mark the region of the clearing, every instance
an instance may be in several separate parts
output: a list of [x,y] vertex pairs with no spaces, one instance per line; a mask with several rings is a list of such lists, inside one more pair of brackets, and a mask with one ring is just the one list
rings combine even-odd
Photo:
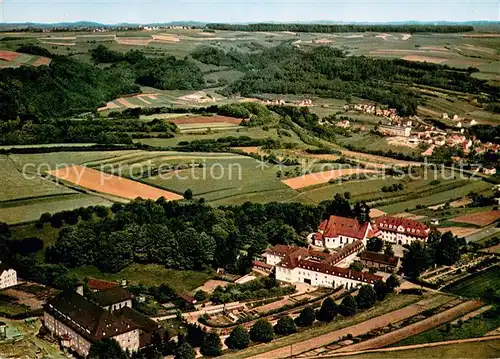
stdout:
[[183,292],[189,292],[201,286],[210,279],[210,275],[204,272],[200,272],[187,270],[180,270],[168,269],[161,265],[151,264],[139,264],[135,263],[117,273],[111,274],[102,272],[97,268],[93,266],[87,266],[75,268],[70,270],[70,275],[75,275],[78,279],[82,280],[88,277],[118,282],[122,279],[126,279],[131,285],[136,284],[142,284],[147,287],[154,286],[158,286],[162,284],[167,284],[178,293]]

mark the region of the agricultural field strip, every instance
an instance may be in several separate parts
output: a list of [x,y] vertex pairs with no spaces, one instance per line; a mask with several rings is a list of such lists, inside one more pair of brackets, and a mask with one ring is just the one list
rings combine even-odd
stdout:
[[479,301],[467,301],[437,314],[397,330],[360,343],[355,344],[333,351],[336,352],[346,352],[380,348],[389,345],[396,343],[408,337],[428,330],[450,321],[462,315],[480,308],[483,304]]
[[460,279],[442,288],[443,291],[467,297],[481,297],[486,289],[491,288],[500,288],[500,265],[497,264],[486,270],[474,273],[468,276],[460,278]]
[[[376,307],[358,315],[353,318],[345,319],[322,326],[306,330],[302,332],[278,339],[270,343],[264,344],[260,344],[243,351],[229,354],[223,357],[238,359],[243,358],[261,359],[276,358],[284,358],[291,355],[296,355],[328,344],[349,333],[355,336],[363,334],[371,330],[385,326],[392,322],[406,319],[424,311],[435,308],[453,300],[453,297],[438,294],[427,297],[418,301],[395,310],[387,303],[382,307]],[[381,315],[372,316],[371,313],[381,313]],[[367,320],[360,320],[361,317],[367,317]],[[378,306],[383,305],[379,303]]]
[[137,197],[142,197],[146,199],[152,199],[156,200],[162,196],[169,200],[177,200],[183,198],[180,195],[150,186],[124,178],[118,176],[110,175],[103,177],[103,173],[83,166],[73,166],[49,172],[50,175],[58,178],[62,178],[65,182],[69,182],[88,189],[122,198],[133,199]]

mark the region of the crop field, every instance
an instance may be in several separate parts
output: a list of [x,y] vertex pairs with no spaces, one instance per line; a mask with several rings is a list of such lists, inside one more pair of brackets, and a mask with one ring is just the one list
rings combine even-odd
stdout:
[[342,177],[355,175],[362,178],[366,175],[370,175],[372,176],[378,172],[374,170],[360,169],[346,169],[336,169],[328,171],[318,172],[301,176],[281,181],[292,189],[298,189],[328,182],[334,180],[341,179]]
[[3,202],[17,200],[25,198],[26,199],[47,196],[51,196],[63,194],[70,194],[75,192],[63,186],[59,185],[35,175],[32,175],[27,172],[23,173],[10,158],[2,155],[0,158],[0,167],[2,170],[0,173],[0,181],[2,189],[0,195],[0,204]]
[[480,212],[457,217],[450,219],[450,221],[455,222],[466,223],[481,226],[485,226],[493,223],[497,221],[500,217],[500,211],[496,210],[491,210],[493,211]]
[[18,67],[24,65],[38,66],[45,65],[50,65],[51,59],[49,58],[35,55],[20,53],[12,51],[7,51],[3,50],[5,51],[0,51],[0,68],[11,67]]
[[497,358],[500,350],[500,339],[493,339],[488,341],[475,342],[457,343],[449,345],[443,345],[425,348],[404,349],[393,351],[383,351],[345,356],[340,356],[330,357],[326,356],[323,358],[354,359],[404,359],[427,358],[492,358]]
[[276,174],[279,170],[278,166],[271,165],[267,163],[263,163],[252,158],[240,156],[232,159],[215,159],[203,158],[203,167],[179,171],[174,174],[169,174],[167,178],[153,177],[144,180],[144,182],[173,191],[180,192],[190,188],[196,198],[205,198],[205,200],[210,201],[247,194],[259,193],[265,196],[272,195],[274,191],[281,190],[286,193],[294,193],[294,191],[288,188],[277,178]]
[[424,197],[414,199],[406,200],[403,197],[401,202],[378,207],[381,210],[388,213],[394,213],[403,212],[407,209],[412,209],[419,205],[431,205],[444,202],[448,200],[462,198],[472,191],[481,192],[489,191],[491,189],[491,185],[482,181],[470,181],[470,182],[455,188],[436,193],[430,194]]
[[27,172],[32,173],[43,172],[60,167],[65,167],[73,165],[81,165],[101,160],[109,160],[119,157],[132,155],[144,152],[139,150],[121,150],[117,151],[77,151],[40,153],[26,154],[12,154],[8,156],[13,162],[18,170],[22,170],[24,166]]
[[257,127],[245,127],[241,126],[240,128],[223,131],[219,131],[216,129],[211,129],[210,133],[190,134],[179,134],[172,138],[147,138],[135,139],[134,142],[138,143],[138,142],[152,146],[164,147],[175,146],[180,142],[185,141],[189,141],[211,139],[217,139],[223,137],[233,136],[234,137],[247,136],[256,139],[264,139],[269,138],[282,141],[283,142],[293,143],[300,147],[307,147],[295,132],[289,131],[288,132],[290,136],[283,136],[278,133],[276,128],[267,130]]
[[466,277],[443,288],[444,291],[450,292],[461,296],[475,298],[483,296],[486,291],[490,288],[494,289],[497,293],[500,292],[500,266],[496,266],[489,269]]
[[66,167],[49,172],[50,175],[60,180],[71,183],[84,188],[94,191],[107,194],[121,198],[134,199],[138,197],[155,200],[163,196],[168,200],[177,200],[183,198],[179,194],[166,191],[124,178],[109,174],[104,173],[87,167],[75,165],[76,166]]
[[208,131],[213,129],[218,131],[225,130],[232,130],[240,128],[240,124],[244,120],[225,116],[197,116],[195,117],[175,118],[168,121],[177,125],[181,133],[198,132]]
[[112,202],[102,197],[86,194],[76,194],[41,197],[11,202],[0,203],[0,221],[12,224],[34,221],[39,219],[40,215],[46,212],[54,213],[66,210],[71,210],[84,207],[100,205],[110,207]]

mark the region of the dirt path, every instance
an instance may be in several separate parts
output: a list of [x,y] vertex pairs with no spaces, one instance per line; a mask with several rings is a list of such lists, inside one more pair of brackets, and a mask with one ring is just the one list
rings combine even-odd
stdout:
[[483,304],[479,301],[468,301],[433,316],[400,329],[377,337],[360,343],[341,348],[335,351],[336,353],[345,352],[358,351],[370,349],[376,349],[396,343],[408,337],[438,326],[472,310],[479,308]]
[[339,353],[335,354],[310,357],[307,359],[320,359],[331,358],[340,356],[343,357],[353,355],[357,355],[367,353],[375,353],[392,352],[415,349],[434,347],[448,345],[452,345],[464,343],[477,342],[487,341],[500,340],[500,335],[496,335],[494,336],[484,337],[464,339],[446,341],[442,342],[438,342],[421,344],[411,345],[398,347],[394,347],[379,349],[367,350],[345,353]]
[[338,340],[345,335],[350,334],[354,336],[358,336],[379,328],[385,327],[391,323],[398,322],[416,315],[426,310],[431,299],[425,299],[401,309],[376,317],[349,327],[344,328],[307,340],[297,343],[292,346],[287,346],[249,357],[248,358],[256,359],[285,358],[295,355],[320,347],[327,345]]

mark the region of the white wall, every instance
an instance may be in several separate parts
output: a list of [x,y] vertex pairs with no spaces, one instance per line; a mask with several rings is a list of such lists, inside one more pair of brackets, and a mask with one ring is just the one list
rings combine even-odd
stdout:
[[0,289],[1,289],[17,285],[17,273],[14,269],[10,269],[2,272],[0,276]]
[[302,268],[297,267],[292,270],[290,269],[277,266],[276,269],[276,279],[279,280],[292,283],[296,283],[300,282],[305,283],[305,280],[311,280],[311,285],[321,287],[336,288],[340,286],[350,289],[367,283],[360,281],[354,279],[336,276],[335,275],[317,272]]
[[64,334],[70,336],[72,340],[72,344],[71,349],[75,351],[82,356],[86,357],[90,348],[91,344],[90,342],[60,321],[55,318],[51,315],[45,311],[44,316],[44,321],[45,325],[55,337],[61,338]]

